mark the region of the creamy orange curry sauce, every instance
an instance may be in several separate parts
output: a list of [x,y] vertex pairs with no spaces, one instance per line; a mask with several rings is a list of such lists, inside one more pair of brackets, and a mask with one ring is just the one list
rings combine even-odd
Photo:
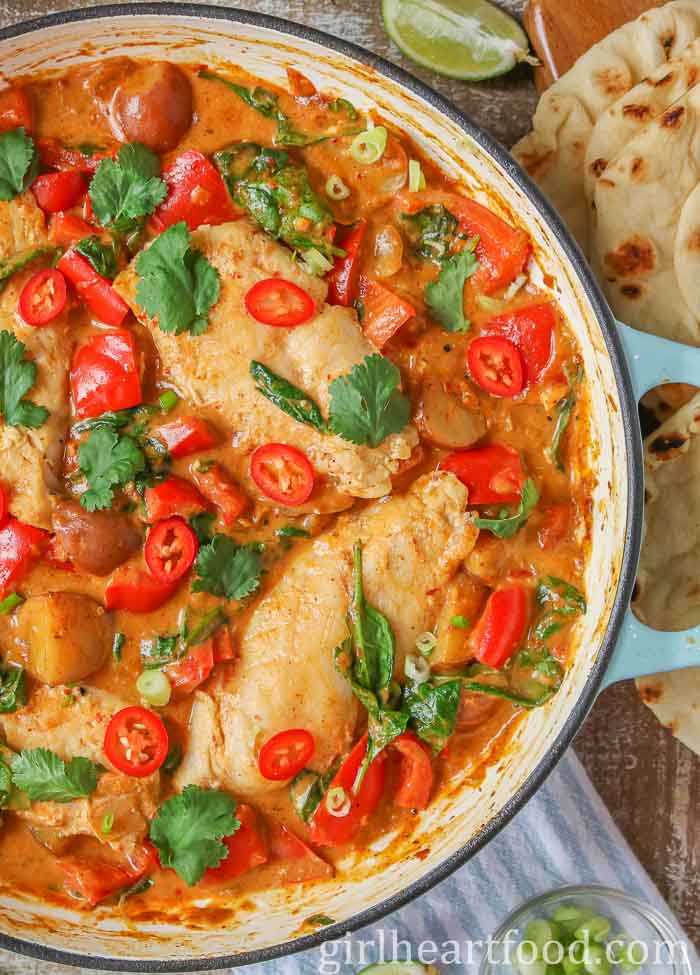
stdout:
[[16,79],[0,93],[0,807],[0,880],[5,887],[90,908],[155,911],[169,903],[275,885],[328,880],[347,848],[409,824],[458,773],[475,782],[503,750],[516,721],[557,694],[569,662],[573,626],[586,610],[582,587],[590,497],[580,461],[586,437],[586,383],[575,341],[556,304],[531,281],[532,244],[516,217],[447,181],[402,133],[290,70],[288,91],[278,91],[236,70],[113,59],[74,68],[59,76]]

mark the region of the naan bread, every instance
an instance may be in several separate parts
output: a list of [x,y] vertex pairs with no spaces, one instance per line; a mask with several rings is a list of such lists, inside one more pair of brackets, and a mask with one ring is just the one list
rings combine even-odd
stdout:
[[678,228],[684,206],[700,181],[700,86],[695,86],[632,139],[608,166],[595,187],[596,226],[591,239],[592,262],[616,316],[632,327],[693,345],[700,345],[700,321],[679,288],[674,261]]
[[[640,620],[661,630],[681,630],[699,625],[700,618],[700,392],[692,400],[667,421],[645,441],[645,462],[647,501],[645,511],[645,534],[633,607]],[[637,685],[642,699],[673,734],[700,755],[700,668],[667,674],[654,675],[637,680]]]
[[700,0],[674,0],[662,7],[653,9],[610,34],[581,57],[540,99],[533,121],[533,131],[513,147],[513,154],[538,184],[550,201],[560,213],[583,248],[587,249],[587,212],[583,185],[586,154],[596,120],[616,101],[659,67],[676,58],[700,35]]

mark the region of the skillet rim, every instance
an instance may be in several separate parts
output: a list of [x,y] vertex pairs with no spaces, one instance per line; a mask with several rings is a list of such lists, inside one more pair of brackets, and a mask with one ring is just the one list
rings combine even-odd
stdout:
[[504,828],[538,790],[566,752],[594,704],[631,599],[641,545],[643,513],[643,453],[637,415],[637,400],[614,318],[578,246],[559,217],[524,170],[496,140],[446,98],[402,68],[352,42],[283,18],[245,10],[175,0],[170,2],[120,3],[58,12],[0,28],[0,41],[71,23],[81,23],[99,19],[160,15],[215,20],[236,24],[252,25],[318,44],[365,65],[419,97],[456,124],[490,156],[527,197],[529,203],[548,224],[578,278],[600,326],[613,369],[619,398],[627,459],[627,521],[620,574],[608,624],[586,684],[546,756],[492,820],[456,852],[405,889],[343,921],[281,944],[236,954],[194,959],[130,959],[70,952],[0,933],[0,948],[42,960],[79,967],[88,963],[98,970],[124,972],[194,972],[262,963],[306,951],[376,922],[424,894],[467,862]]

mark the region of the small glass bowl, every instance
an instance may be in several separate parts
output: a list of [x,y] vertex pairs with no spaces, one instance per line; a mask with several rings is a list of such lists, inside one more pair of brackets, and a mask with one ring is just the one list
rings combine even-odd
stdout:
[[[609,941],[619,934],[629,941],[637,941],[648,947],[648,960],[638,969],[638,975],[692,975],[691,958],[694,950],[676,923],[649,905],[621,891],[601,886],[570,886],[548,892],[525,903],[510,915],[492,936],[490,948],[482,961],[479,975],[519,975],[514,956],[517,945],[525,938],[525,929],[531,921],[550,918],[553,911],[562,905],[575,906],[609,918],[613,925]],[[621,969],[615,965],[613,972],[617,975]]]

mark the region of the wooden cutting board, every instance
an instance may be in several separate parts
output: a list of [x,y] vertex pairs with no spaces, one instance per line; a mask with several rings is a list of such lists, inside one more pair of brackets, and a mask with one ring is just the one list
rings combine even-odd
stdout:
[[664,0],[528,0],[523,17],[524,25],[535,51],[542,62],[542,67],[535,70],[536,87],[541,91],[548,87],[553,81],[570,68],[577,59],[595,43],[622,24],[639,16],[642,12],[660,4]]

